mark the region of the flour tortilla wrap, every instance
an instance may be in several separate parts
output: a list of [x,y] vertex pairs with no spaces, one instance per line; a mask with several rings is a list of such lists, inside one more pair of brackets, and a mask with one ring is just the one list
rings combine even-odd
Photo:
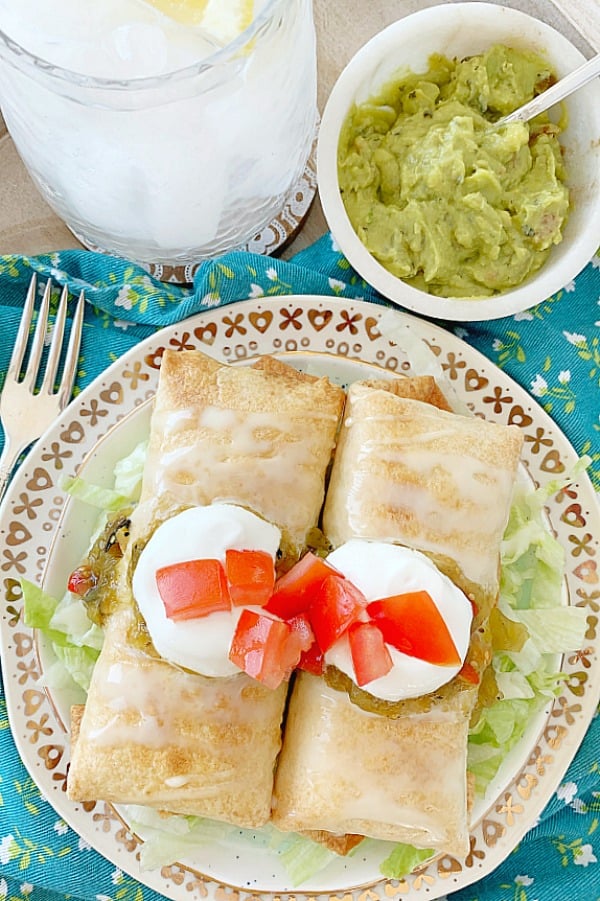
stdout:
[[[476,609],[467,661],[480,678],[491,657],[487,620],[498,594],[500,544],[509,513],[512,492],[522,439],[517,429],[458,415],[419,400],[406,384],[398,393],[395,384],[371,382],[351,385],[324,508],[323,530],[335,548],[354,537],[400,544],[423,552],[472,599]],[[273,820],[280,830],[327,831],[335,835],[352,833],[405,843],[464,857],[469,850],[466,758],[469,723],[480,686],[460,675],[430,695],[396,702],[378,701],[330,666],[322,678],[304,673],[295,678],[275,784]]]
[[105,642],[92,677],[88,698],[73,746],[68,782],[68,796],[77,801],[101,800],[148,805],[168,811],[209,817],[246,827],[258,827],[269,819],[274,768],[281,741],[281,723],[288,687],[287,683],[272,691],[242,673],[227,677],[206,677],[177,667],[160,658],[148,642],[130,584],[138,554],[159,524],[187,507],[221,501],[242,506],[281,528],[284,567],[300,555],[310,530],[316,526],[324,494],[324,485],[345,393],[326,380],[303,375],[277,361],[263,360],[255,367],[226,367],[196,351],[176,353],[165,351],[152,419],[149,452],[143,479],[142,498],[131,518],[129,543],[118,568],[105,629]]

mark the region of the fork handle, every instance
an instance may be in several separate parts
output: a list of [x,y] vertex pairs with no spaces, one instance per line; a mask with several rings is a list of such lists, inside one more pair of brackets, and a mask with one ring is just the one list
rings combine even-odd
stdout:
[[27,445],[19,445],[11,444],[10,440],[6,437],[5,445],[0,458],[0,502],[2,501],[16,462],[20,454]]

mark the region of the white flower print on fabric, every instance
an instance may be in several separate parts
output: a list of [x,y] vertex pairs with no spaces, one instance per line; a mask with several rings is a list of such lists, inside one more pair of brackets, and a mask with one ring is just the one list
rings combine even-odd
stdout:
[[346,285],[343,281],[330,277],[328,281],[329,286],[336,295],[340,293],[345,289]]
[[54,831],[60,836],[65,835],[68,831],[68,825],[62,820],[57,820],[53,826]]
[[251,283],[250,291],[248,295],[248,299],[254,299],[264,297],[264,289],[259,285],[255,283]]
[[8,894],[8,884],[4,878],[0,878],[0,901],[5,901]]
[[572,280],[565,285],[564,284],[563,290],[568,293],[571,293],[576,290],[576,285],[574,280]]
[[586,337],[577,333],[570,333],[564,330],[563,334],[567,341],[572,344],[576,346],[581,345],[586,345],[587,341]]
[[23,883],[20,887],[21,894],[24,895],[28,895],[32,893],[34,887],[32,884],[28,883]]
[[533,321],[533,315],[530,311],[526,310],[515,314],[513,318],[515,322],[526,321]]
[[571,804],[578,791],[577,784],[571,781],[570,782],[564,783],[559,786],[556,792],[557,800],[562,800],[567,805]]
[[584,844],[574,853],[574,864],[586,867],[591,863],[597,863],[597,859],[593,851],[593,846],[590,844]]
[[571,372],[568,370],[564,370],[559,373],[558,378],[559,383],[563,384],[568,384],[571,380]]
[[131,310],[133,307],[133,299],[128,286],[123,286],[120,290],[114,302],[116,307],[122,307],[127,310]]
[[60,261],[57,256],[54,261],[54,267],[50,269],[49,276],[55,281],[61,283],[69,281],[70,277],[68,273],[62,269],[58,268],[58,264]]
[[0,842],[0,863],[5,865],[11,860],[11,853],[14,846],[14,838],[12,834],[7,834]]
[[536,374],[530,385],[532,394],[535,396],[540,397],[544,395],[547,391],[548,386],[547,382],[540,374]]
[[221,301],[220,295],[216,292],[209,292],[203,296],[200,301],[203,307],[210,308],[216,307],[220,305]]
[[517,875],[514,880],[515,884],[520,885],[527,887],[534,883],[534,879],[526,875]]
[[271,267],[266,270],[266,274],[267,278],[271,281],[277,281],[278,279],[278,275],[277,270],[273,267]]

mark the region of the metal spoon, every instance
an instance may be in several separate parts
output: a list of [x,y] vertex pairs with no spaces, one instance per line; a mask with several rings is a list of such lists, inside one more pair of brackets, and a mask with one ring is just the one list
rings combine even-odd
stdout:
[[526,122],[543,112],[595,78],[600,75],[600,54],[597,54],[530,101],[514,111],[498,120],[494,125],[495,128],[514,122]]

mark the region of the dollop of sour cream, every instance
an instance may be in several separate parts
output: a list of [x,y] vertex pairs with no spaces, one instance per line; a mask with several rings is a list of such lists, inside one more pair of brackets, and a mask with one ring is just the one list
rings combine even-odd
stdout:
[[158,568],[195,559],[219,559],[224,565],[226,550],[263,550],[275,559],[281,540],[281,533],[279,529],[244,508],[229,504],[215,503],[210,505],[190,508],[168,519],[157,528],[140,555],[132,580],[133,595],[143,616],[156,651],[165,659],[172,663],[205,675],[222,677],[240,673],[239,668],[229,660],[228,655],[231,642],[243,607],[234,607],[229,611],[215,612],[205,617],[176,622],[168,618],[157,586],[156,575]]
[[[353,583],[364,595],[368,602],[406,592],[424,590],[429,593],[444,620],[463,664],[468,650],[473,613],[471,603],[462,591],[457,587],[423,553],[396,545],[382,542],[352,539],[328,555],[327,561]],[[405,654],[387,644],[394,665],[387,674],[362,687],[373,696],[390,701],[396,701],[424,695],[449,682],[460,671],[460,666],[440,666]],[[356,683],[348,636],[346,632],[325,654],[326,664],[335,666]]]

